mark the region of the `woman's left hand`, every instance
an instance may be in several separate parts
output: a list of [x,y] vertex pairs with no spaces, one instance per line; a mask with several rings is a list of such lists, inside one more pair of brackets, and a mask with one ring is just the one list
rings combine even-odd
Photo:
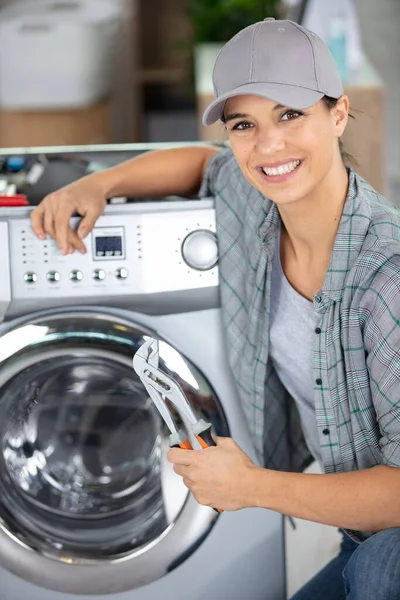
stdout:
[[215,437],[216,445],[202,450],[193,450],[171,449],[168,454],[168,460],[174,464],[174,471],[183,477],[183,482],[190,490],[197,501],[201,504],[224,510],[236,510],[254,505],[254,491],[258,468],[231,438]]

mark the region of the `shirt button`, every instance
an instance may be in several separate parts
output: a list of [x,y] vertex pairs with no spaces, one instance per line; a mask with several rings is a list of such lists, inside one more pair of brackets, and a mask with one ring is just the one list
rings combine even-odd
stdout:
[[325,435],[329,435],[330,431],[328,428],[324,428],[326,429],[323,429],[322,433]]
[[316,329],[315,327],[315,332],[316,334],[320,334],[321,332],[321,330],[318,326]]
[[315,383],[320,386],[321,384],[322,386],[322,379],[319,378],[315,380]]
[[320,294],[316,294],[318,295],[315,295],[315,301],[316,303],[320,303],[322,300],[322,298]]

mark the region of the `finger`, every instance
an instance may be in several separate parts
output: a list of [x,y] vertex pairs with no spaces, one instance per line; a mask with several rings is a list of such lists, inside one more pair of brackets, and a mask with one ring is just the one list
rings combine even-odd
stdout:
[[215,442],[217,446],[220,445],[220,446],[224,444],[229,443],[233,440],[232,439],[228,437],[216,436],[214,435],[213,437]]
[[56,240],[59,248],[63,254],[68,253],[68,239],[72,231],[70,224],[70,219],[74,210],[71,206],[65,205],[59,207],[56,214],[54,222]]
[[46,234],[43,225],[44,208],[41,204],[32,211],[30,216],[31,222],[31,226],[34,233],[38,238],[43,240],[46,239]]
[[45,232],[49,234],[52,238],[55,238],[55,233],[53,219],[53,213],[48,210],[47,209],[44,213],[44,228]]
[[78,228],[77,233],[80,239],[84,239],[92,230],[96,222],[102,211],[97,210],[91,207],[92,208],[88,209],[85,215],[81,221]]
[[191,488],[193,484],[193,483],[190,479],[186,478],[183,478],[183,482],[186,487],[190,490],[191,490]]
[[68,244],[71,252],[72,254],[74,250],[77,250],[83,254],[85,254],[87,249],[85,245],[74,230],[70,228],[68,232]]
[[189,478],[189,467],[185,465],[179,465],[175,464],[173,468],[174,472],[179,476]]
[[173,448],[168,452],[167,459],[174,464],[181,465],[186,465],[188,466],[192,464],[194,459],[195,459],[196,451]]

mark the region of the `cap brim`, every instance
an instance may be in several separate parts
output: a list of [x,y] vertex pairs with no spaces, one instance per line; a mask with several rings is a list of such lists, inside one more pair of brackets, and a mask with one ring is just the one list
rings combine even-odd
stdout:
[[221,96],[210,104],[205,111],[203,115],[202,121],[204,125],[211,125],[220,119],[223,115],[224,106],[227,99],[233,97],[240,95],[257,95],[294,109],[304,109],[313,105],[323,97],[324,93],[309,89],[285,84],[269,83],[251,83],[239,87]]

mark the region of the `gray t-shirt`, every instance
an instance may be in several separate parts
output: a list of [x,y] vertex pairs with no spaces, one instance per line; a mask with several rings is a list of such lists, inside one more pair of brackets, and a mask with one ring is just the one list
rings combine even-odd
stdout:
[[278,376],[297,404],[306,441],[311,453],[318,462],[322,465],[322,460],[316,421],[314,397],[314,382],[312,364],[313,345],[315,336],[315,329],[319,323],[321,318],[315,310],[312,303],[301,295],[291,286],[286,277],[281,266],[279,245],[280,235],[278,235],[276,248],[272,265],[270,310],[270,356]]

